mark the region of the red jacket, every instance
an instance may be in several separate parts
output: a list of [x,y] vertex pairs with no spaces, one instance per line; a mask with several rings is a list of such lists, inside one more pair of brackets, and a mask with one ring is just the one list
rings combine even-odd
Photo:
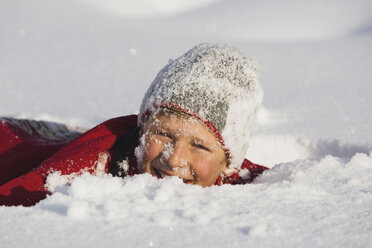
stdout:
[[[112,119],[111,119],[93,128],[72,141],[65,137],[49,139],[45,137],[45,133],[42,134],[38,131],[23,127],[11,119],[2,119],[0,122],[0,205],[5,205],[9,206],[16,205],[31,206],[43,199],[50,193],[44,185],[49,174],[55,172],[59,172],[63,175],[71,175],[72,178],[85,172],[97,175],[108,173],[115,174],[114,167],[115,149],[115,143],[120,145],[119,140],[125,138],[127,134],[136,128],[137,118],[136,114]],[[247,160],[242,163],[241,169],[248,169],[251,177],[242,179],[238,172],[224,179],[223,183],[235,184],[249,183],[257,176],[267,169],[266,167],[254,164]],[[130,145],[130,165],[129,175],[137,174],[137,164],[133,155],[134,145]],[[219,185],[222,184],[220,177],[215,184]]]

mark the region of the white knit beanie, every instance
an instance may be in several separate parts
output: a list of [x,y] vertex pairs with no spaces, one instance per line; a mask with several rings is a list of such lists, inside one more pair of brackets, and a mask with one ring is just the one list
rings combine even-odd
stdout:
[[235,48],[227,45],[211,44],[200,44],[191,49],[187,53],[175,60],[171,60],[158,74],[145,95],[142,102],[137,125],[142,126],[147,120],[149,115],[161,107],[171,108],[185,112],[193,116],[214,133],[229,157],[229,169],[239,168],[244,160],[248,147],[251,124],[256,112],[261,104],[263,96],[262,89],[258,81],[259,66],[255,61],[245,56]]

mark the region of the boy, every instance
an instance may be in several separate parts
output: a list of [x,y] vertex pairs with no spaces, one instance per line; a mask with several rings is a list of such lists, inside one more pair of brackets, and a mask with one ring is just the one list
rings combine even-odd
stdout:
[[[262,100],[262,90],[258,81],[258,65],[252,60],[247,58],[235,48],[226,45],[200,44],[179,58],[171,61],[159,73],[144,96],[139,114],[111,119],[90,130],[68,144],[60,144],[61,149],[38,165],[33,163],[36,168],[22,176],[18,175],[0,186],[0,205],[19,205],[30,206],[44,198],[49,192],[45,185],[48,174],[57,172],[66,177],[66,184],[74,177],[84,172],[99,175],[107,173],[122,177],[142,173],[148,173],[159,178],[170,176],[176,176],[182,179],[185,183],[203,186],[220,185],[224,183],[239,184],[250,182],[267,168],[252,163],[244,158],[248,147],[248,133],[251,123]],[[4,122],[3,124],[11,131],[15,128]]]

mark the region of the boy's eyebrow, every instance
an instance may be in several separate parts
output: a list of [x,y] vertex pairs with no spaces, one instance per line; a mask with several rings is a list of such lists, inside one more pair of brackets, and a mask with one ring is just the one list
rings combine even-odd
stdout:
[[197,137],[191,136],[191,140],[197,143],[204,144],[206,144],[204,140],[199,138],[200,137]]

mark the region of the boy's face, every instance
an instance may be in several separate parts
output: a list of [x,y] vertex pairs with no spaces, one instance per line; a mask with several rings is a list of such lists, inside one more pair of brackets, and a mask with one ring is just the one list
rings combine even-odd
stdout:
[[193,118],[189,117],[172,114],[163,114],[156,117],[150,117],[141,131],[142,136],[140,145],[137,149],[136,154],[139,164],[143,171],[159,178],[170,176],[177,176],[182,179],[186,183],[199,185],[203,187],[213,185],[219,176],[226,168],[226,155],[217,140],[215,135]]

